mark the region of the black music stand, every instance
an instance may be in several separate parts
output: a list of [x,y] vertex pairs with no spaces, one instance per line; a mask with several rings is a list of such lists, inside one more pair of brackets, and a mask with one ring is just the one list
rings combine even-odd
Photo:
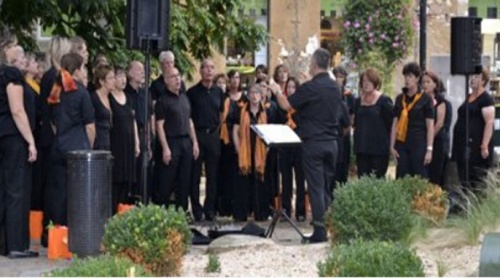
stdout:
[[[301,145],[301,140],[293,130],[288,125],[278,124],[260,124],[258,125],[252,125],[251,128],[259,138],[261,138],[268,147],[277,148],[277,167],[278,169],[276,178],[279,186],[280,177],[279,154],[279,148]],[[266,238],[271,238],[274,232],[275,226],[283,216],[287,222],[290,223],[295,230],[301,237],[303,244],[307,239],[295,223],[283,210],[279,210],[270,206],[273,211],[273,216],[272,221],[265,234]],[[257,199],[257,192],[256,197]]]

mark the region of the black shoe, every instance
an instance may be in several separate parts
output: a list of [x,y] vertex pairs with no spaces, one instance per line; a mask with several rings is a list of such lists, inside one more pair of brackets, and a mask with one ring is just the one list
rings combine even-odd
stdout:
[[27,250],[25,251],[10,251],[7,256],[9,259],[28,258],[38,257],[39,255],[39,253],[34,251]]
[[203,221],[203,219],[202,214],[193,214],[193,217],[195,222],[199,222]]
[[314,230],[312,235],[311,236],[307,238],[307,243],[311,243],[310,244],[314,243],[318,243],[327,242],[328,240],[326,231],[325,227],[321,226],[314,226]]
[[213,213],[208,213],[206,214],[205,215],[205,220],[210,222],[215,221],[216,217],[215,219],[215,214]]

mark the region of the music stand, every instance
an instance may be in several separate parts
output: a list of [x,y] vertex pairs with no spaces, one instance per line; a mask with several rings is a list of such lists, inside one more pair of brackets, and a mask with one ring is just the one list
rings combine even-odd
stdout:
[[[280,184],[279,149],[280,148],[300,145],[301,141],[297,134],[287,125],[279,124],[260,124],[256,125],[251,125],[251,129],[255,132],[258,137],[261,138],[268,147],[277,149],[277,178],[278,185]],[[307,239],[295,223],[283,210],[279,210],[270,206],[273,211],[273,216],[272,221],[265,234],[266,238],[271,238],[274,232],[275,226],[283,216],[287,222],[290,223],[295,230],[301,237],[302,242],[305,242]]]

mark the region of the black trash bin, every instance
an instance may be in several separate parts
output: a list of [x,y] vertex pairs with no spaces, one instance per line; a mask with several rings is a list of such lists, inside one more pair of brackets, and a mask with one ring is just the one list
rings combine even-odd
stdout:
[[100,254],[100,246],[104,232],[104,228],[106,221],[112,216],[112,157],[110,151],[101,151],[88,150],[69,152],[67,156],[68,213],[68,225],[69,231],[68,238],[70,251],[80,257],[92,256]]

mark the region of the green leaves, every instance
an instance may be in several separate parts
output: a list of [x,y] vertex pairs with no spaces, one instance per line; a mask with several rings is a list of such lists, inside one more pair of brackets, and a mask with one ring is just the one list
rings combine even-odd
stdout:
[[407,247],[397,243],[377,241],[370,241],[356,240],[348,244],[343,244],[333,247],[326,261],[318,263],[319,276],[322,277],[425,277],[422,262],[415,252]]
[[[4,0],[0,8],[1,27],[4,25],[13,28],[21,44],[29,50],[36,49],[35,39],[31,32],[35,23],[39,20],[43,28],[54,30],[52,34],[69,37],[76,35],[83,37],[87,42],[91,58],[100,53],[106,54],[112,62],[119,64],[127,63],[132,52],[125,49],[125,38],[126,0]],[[224,52],[226,37],[231,37],[243,51],[256,51],[261,44],[267,40],[267,34],[265,28],[248,19],[240,19],[235,12],[242,6],[243,0],[172,0],[171,4],[170,35],[170,48],[175,53],[178,67],[190,78],[192,73],[193,60],[199,60],[212,55],[211,47],[220,52]],[[138,56],[137,52],[132,56]]]

